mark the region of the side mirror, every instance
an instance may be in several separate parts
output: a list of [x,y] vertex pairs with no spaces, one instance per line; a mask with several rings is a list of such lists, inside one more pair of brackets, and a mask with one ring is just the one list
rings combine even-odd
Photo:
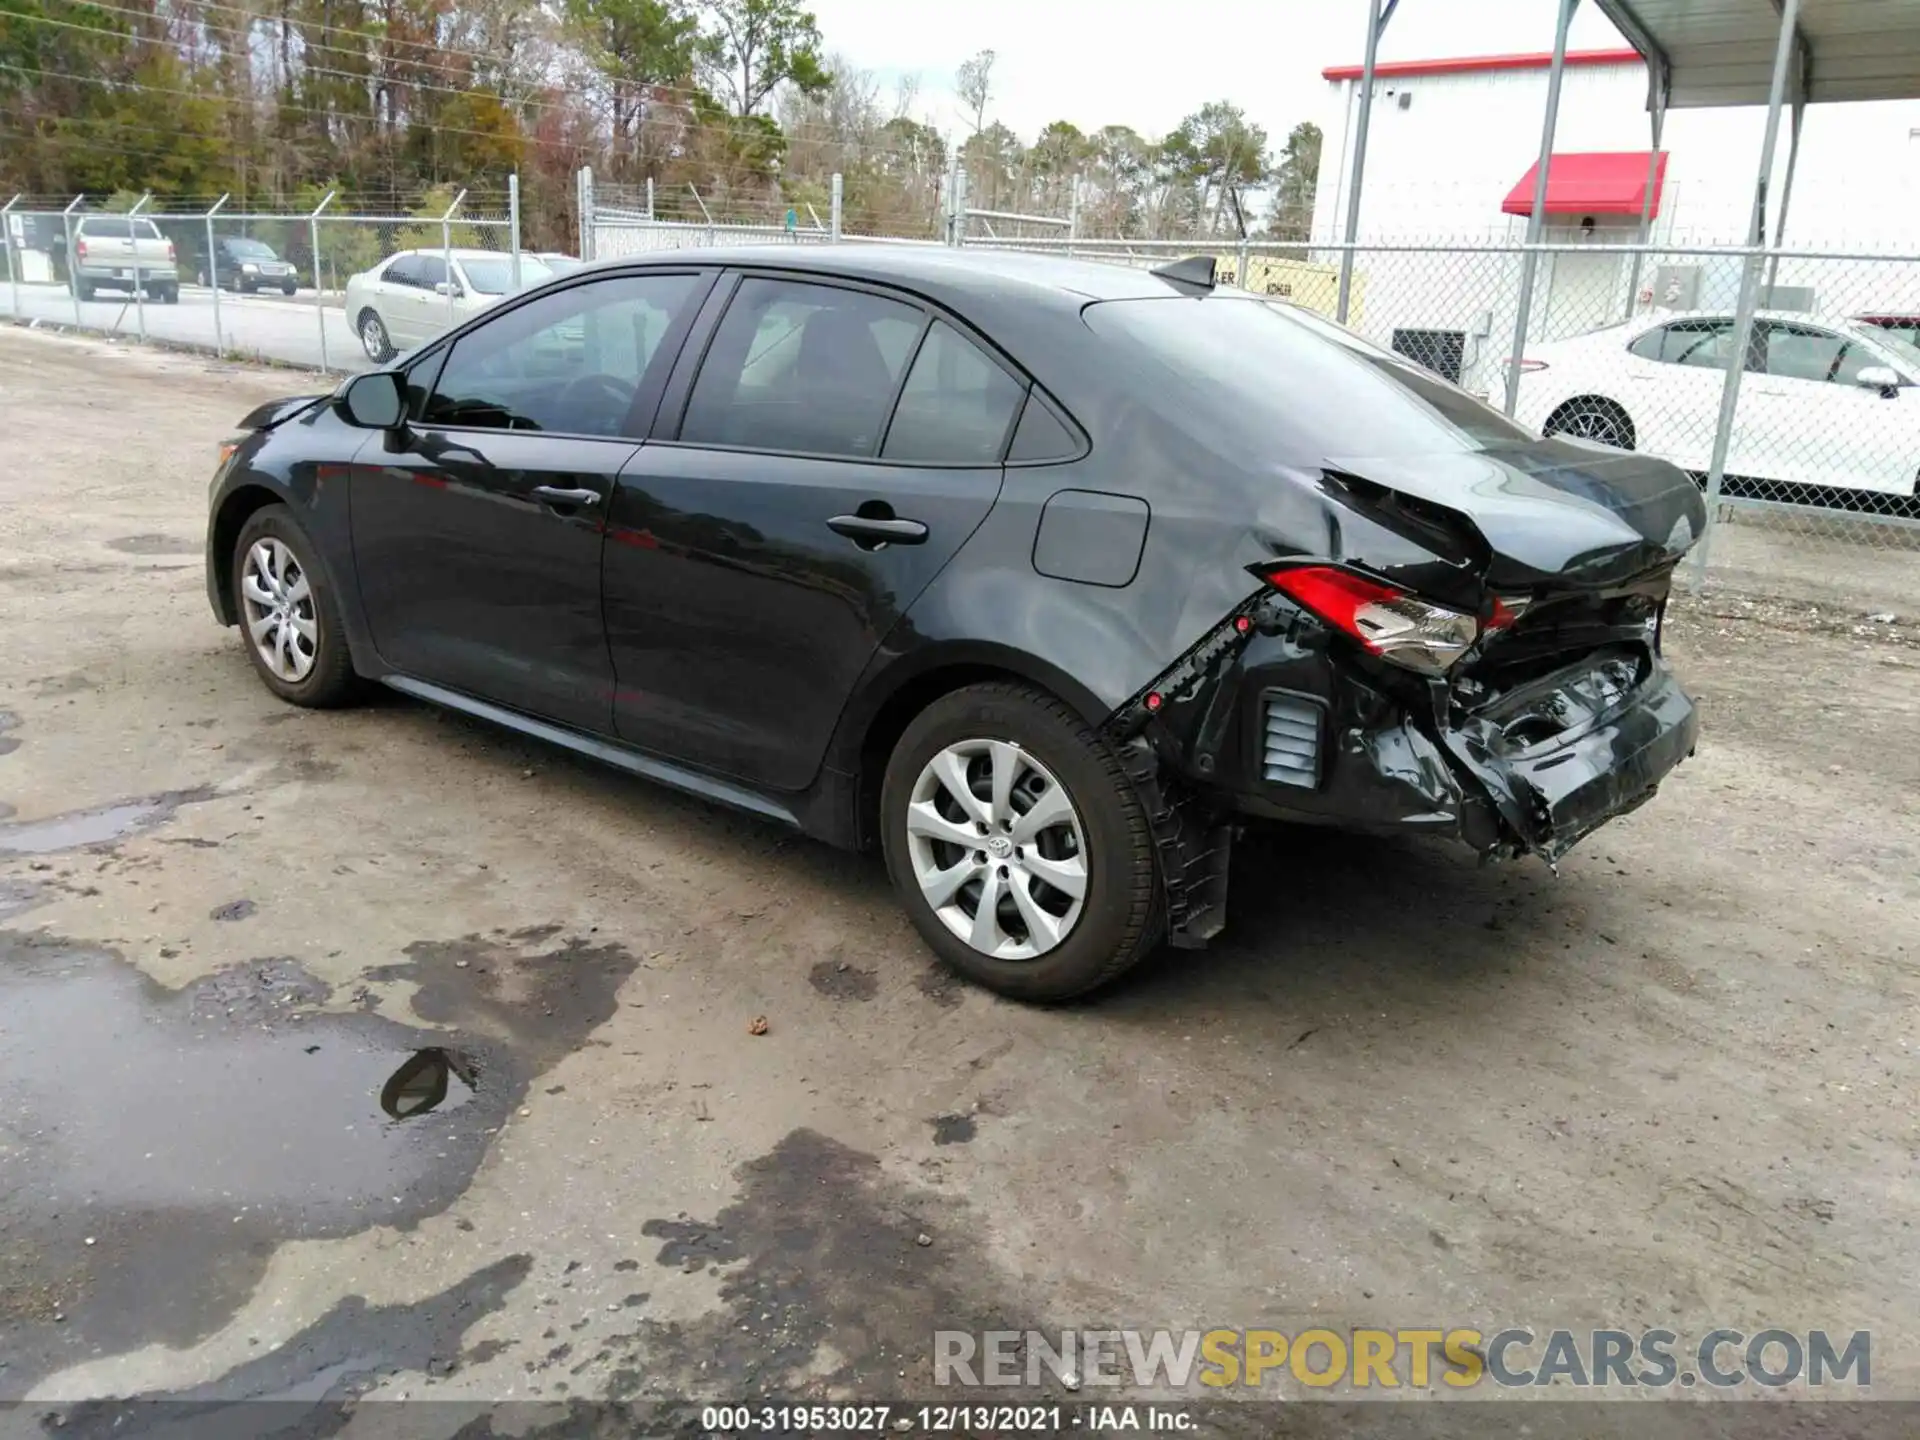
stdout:
[[1892,367],[1883,365],[1865,366],[1857,372],[1856,383],[1863,388],[1876,389],[1885,397],[1892,397],[1902,385],[1901,377]]
[[456,283],[443,281],[435,284],[433,288],[437,294],[456,298],[463,294],[462,288]]
[[392,430],[402,426],[406,412],[405,378],[395,372],[375,372],[354,377],[340,392],[337,404],[342,417],[356,427],[377,430]]

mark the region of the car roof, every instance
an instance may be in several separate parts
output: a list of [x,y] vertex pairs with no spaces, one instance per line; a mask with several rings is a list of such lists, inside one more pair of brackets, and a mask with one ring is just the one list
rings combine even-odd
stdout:
[[[1786,323],[1796,323],[1835,326],[1863,319],[1864,315],[1822,314],[1799,311],[1757,309],[1754,313],[1754,320],[1770,320]],[[1737,318],[1732,310],[1673,310],[1655,312],[1638,318],[1642,328],[1681,321],[1694,320],[1732,321]]]
[[975,298],[1052,297],[1071,299],[1076,305],[1087,301],[1165,297],[1183,292],[1143,268],[1045,254],[960,248],[936,244],[893,244],[855,242],[706,247],[595,261],[589,269],[698,265],[805,270],[815,274],[892,284],[936,297],[963,295]]
[[454,247],[450,250],[444,247],[433,246],[399,251],[387,259],[397,259],[403,256],[415,256],[444,258],[450,255],[454,260],[479,259],[497,259],[506,260],[510,258],[509,254],[475,247]]

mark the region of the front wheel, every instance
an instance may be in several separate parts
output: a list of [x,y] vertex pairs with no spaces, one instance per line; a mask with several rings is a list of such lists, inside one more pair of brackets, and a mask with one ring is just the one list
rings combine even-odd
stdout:
[[383,363],[395,353],[385,326],[378,314],[368,308],[359,316],[358,331],[365,352],[369,359],[377,363]]
[[233,561],[234,605],[254,668],[268,688],[291,703],[312,708],[329,708],[347,703],[358,689],[336,602],[313,559],[313,544],[285,505],[268,505],[248,517],[236,543]]
[[956,969],[1001,994],[1028,1001],[1060,1002],[1114,979],[1149,953],[1159,938],[1158,876],[1148,818],[1117,757],[1096,732],[1058,700],[1036,689],[1011,683],[970,686],[938,699],[910,723],[889,760],[882,791],[882,841],[891,878],[909,917],[931,948]]

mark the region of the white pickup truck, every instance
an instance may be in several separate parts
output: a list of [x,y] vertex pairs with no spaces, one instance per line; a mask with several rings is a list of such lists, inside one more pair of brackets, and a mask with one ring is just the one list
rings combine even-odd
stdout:
[[69,262],[70,283],[76,297],[83,301],[91,300],[96,290],[107,288],[123,290],[130,294],[143,287],[149,297],[170,305],[179,301],[179,283],[175,248],[152,221],[144,218],[93,214],[80,218],[74,227]]

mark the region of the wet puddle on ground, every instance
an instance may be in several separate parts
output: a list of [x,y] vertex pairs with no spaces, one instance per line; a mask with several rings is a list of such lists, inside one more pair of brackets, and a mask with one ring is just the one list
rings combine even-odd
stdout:
[[119,840],[169,821],[181,806],[211,799],[215,792],[207,786],[38,819],[0,824],[0,854],[41,855]]
[[127,1348],[148,1340],[182,1341],[204,1332],[248,1293],[275,1245],[284,1239],[344,1235],[378,1224],[407,1226],[459,1196],[523,1081],[490,1041],[465,1042],[363,1013],[317,1013],[329,989],[285,959],[252,962],[170,993],[107,952],[0,933],[0,1164],[7,1214],[0,1222],[0,1352],[13,1348],[16,1324],[52,1323],[0,1377],[0,1396],[14,1395],[57,1354]]
[[469,1186],[491,1140],[539,1072],[568,1053],[613,1012],[634,958],[622,948],[566,938],[551,926],[408,946],[404,962],[362,971],[363,981],[410,981],[415,1026],[384,1017],[364,983],[352,1011],[323,1010],[336,993],[289,957],[256,957],[169,992],[108,948],[0,929],[0,1306],[0,1401],[19,1398],[42,1378],[80,1360],[157,1344],[183,1348],[217,1329],[252,1294],[277,1247],[289,1240],[337,1238],[382,1225],[405,1229],[451,1205]]

